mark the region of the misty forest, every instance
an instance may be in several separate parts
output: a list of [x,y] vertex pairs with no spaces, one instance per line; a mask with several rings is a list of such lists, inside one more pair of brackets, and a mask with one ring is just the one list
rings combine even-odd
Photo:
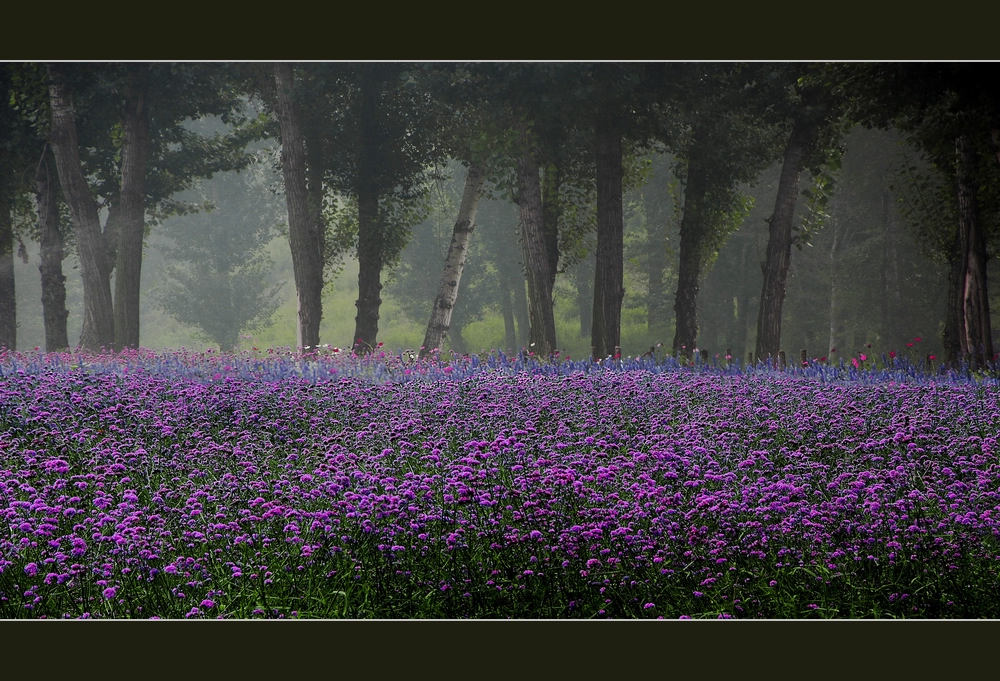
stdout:
[[860,351],[917,352],[948,362],[993,360],[988,276],[995,271],[997,181],[1000,163],[996,98],[981,87],[991,63],[364,63],[5,63],[0,238],[0,346],[15,349],[216,347],[225,351],[255,347],[331,345],[365,352],[376,346],[473,353],[495,350],[598,359],[620,353],[761,359],[787,354],[834,361]]
[[2,62],[0,68],[0,619],[571,619],[1000,618],[1000,380],[992,318],[1000,232],[1000,98],[987,62],[283,62]]

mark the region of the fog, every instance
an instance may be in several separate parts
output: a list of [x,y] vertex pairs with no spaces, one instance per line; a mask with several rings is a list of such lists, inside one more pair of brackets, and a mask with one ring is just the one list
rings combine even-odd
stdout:
[[[813,205],[819,174],[804,170],[796,196],[795,225],[781,313],[780,346],[789,359],[836,361],[867,355],[942,356],[948,308],[948,262],[929,234],[926,190],[913,179],[934,177],[935,163],[901,129],[851,124],[840,133],[836,168],[821,206]],[[295,272],[280,133],[272,114],[270,132],[252,143],[253,159],[239,171],[219,170],[196,179],[169,199],[201,210],[147,213],[140,286],[140,346],[157,349],[296,347],[301,337]],[[619,345],[623,354],[662,356],[676,350],[682,231],[692,142],[681,133],[669,143],[622,127],[622,287]],[[381,236],[377,338],[370,345],[394,351],[421,348],[442,282],[442,270],[453,242],[469,161],[447,153],[422,160],[423,167],[390,178],[378,201]],[[511,165],[494,160],[485,191],[480,197],[442,350],[460,353],[531,351],[532,342],[523,209]],[[696,279],[696,349],[702,362],[754,359],[770,222],[774,218],[782,164],[779,146],[749,179],[735,182],[724,209],[727,223],[701,244],[701,270]],[[586,357],[592,353],[598,207],[592,155],[587,150],[576,156],[553,156],[539,167],[540,182],[558,181],[554,194],[544,194],[546,209],[556,208],[548,255],[555,268],[551,297],[557,356]],[[354,161],[330,165],[322,184],[323,268],[321,343],[350,349],[356,340],[360,272],[366,267],[358,237],[366,228],[351,174],[361,172]],[[14,257],[18,349],[45,348],[39,244],[30,226],[32,212],[21,209],[15,222],[16,244],[24,246]],[[64,210],[67,331],[72,346],[83,331],[84,289],[69,213]],[[323,139],[324,154],[344,153],[356,133],[342,121],[343,132]],[[188,130],[207,135],[232,132],[217,116],[185,122]],[[350,76],[323,76],[349,90]],[[988,259],[987,280],[997,276],[995,259]],[[579,139],[565,133],[555,144],[577,144]]]

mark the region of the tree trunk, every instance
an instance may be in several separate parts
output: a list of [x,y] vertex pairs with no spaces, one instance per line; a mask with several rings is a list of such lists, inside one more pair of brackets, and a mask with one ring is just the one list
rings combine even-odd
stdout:
[[514,281],[513,294],[515,320],[517,327],[517,337],[516,348],[522,348],[526,347],[530,341],[530,315],[526,283],[523,276]]
[[358,277],[359,287],[355,333],[354,350],[359,354],[367,354],[374,349],[377,335],[382,286],[380,277],[383,264],[381,231],[377,197],[364,190],[359,193],[359,232],[358,247],[359,273]]
[[130,74],[126,94],[122,154],[121,187],[115,271],[115,287],[113,304],[115,336],[114,348],[119,351],[124,348],[138,348],[140,339],[140,288],[142,255],[145,227],[145,190],[147,166],[150,152],[149,117],[145,93],[147,85],[140,70],[146,67],[139,65]]
[[774,211],[769,221],[769,237],[763,269],[763,281],[757,325],[756,356],[761,360],[771,357],[777,357],[780,349],[782,308],[786,290],[787,273],[789,269],[795,208],[798,197],[799,178],[803,169],[806,151],[818,131],[817,124],[800,120],[795,123],[785,150]]
[[562,174],[557,164],[551,163],[546,166],[542,180],[542,228],[549,268],[550,287],[554,287],[559,258],[558,229],[562,208],[559,196],[562,179]]
[[40,267],[45,345],[47,353],[69,349],[67,326],[68,313],[66,306],[65,277],[62,270],[62,262],[64,258],[64,242],[59,223],[57,178],[50,162],[51,153],[47,145],[38,167],[35,180],[36,188],[36,204],[39,222],[40,242]]
[[607,116],[601,116],[595,131],[595,156],[597,173],[597,237],[591,341],[593,359],[599,359],[613,354],[620,344],[621,308],[624,296],[623,269],[623,243],[622,152],[621,137],[613,119]]
[[539,356],[548,357],[556,347],[556,341],[550,268],[542,230],[542,205],[538,163],[528,145],[528,132],[525,127],[521,132],[522,149],[518,161],[517,175],[518,189],[517,193],[520,218],[521,239],[528,289],[530,325],[529,349]]
[[382,218],[379,209],[379,194],[375,179],[375,169],[372,165],[372,160],[376,153],[377,135],[375,130],[378,96],[377,85],[374,74],[366,70],[361,77],[361,94],[360,137],[357,180],[359,287],[355,332],[354,351],[359,354],[369,354],[376,346],[381,298],[381,271],[384,265],[383,236]]
[[963,322],[960,338],[962,356],[966,357],[973,368],[980,368],[993,357],[986,265],[987,258],[984,234],[979,224],[976,186],[975,153],[967,139],[963,135],[956,140],[957,168],[958,220],[964,270],[961,281],[961,306]]
[[678,278],[675,300],[675,333],[672,350],[675,357],[690,357],[697,344],[697,300],[700,283],[703,235],[706,229],[704,205],[708,182],[699,157],[694,153],[688,161],[688,169],[684,195],[684,205],[680,228]]
[[13,203],[11,194],[5,186],[0,186],[0,350],[16,351],[16,298],[13,255],[14,249],[14,242],[12,213]]
[[467,254],[469,241],[475,228],[475,215],[485,178],[484,170],[476,164],[470,164],[465,183],[463,195],[441,278],[438,294],[435,299],[420,355],[424,357],[435,348],[440,348],[450,328],[453,307],[456,301]]
[[311,348],[319,345],[319,330],[322,314],[323,258],[322,227],[315,200],[311,199],[307,185],[306,143],[293,93],[294,75],[291,63],[283,62],[275,65],[274,71],[282,145],[281,157],[289,224],[289,240],[298,305],[297,343],[300,348]]
[[94,351],[113,348],[114,342],[114,320],[110,282],[111,264],[108,257],[108,250],[98,215],[98,208],[85,178],[80,160],[73,102],[57,65],[49,65],[49,91],[51,114],[50,140],[56,162],[57,172],[66,202],[69,206],[76,235],[83,287],[84,307],[84,319],[80,342],[81,347]]
[[829,332],[827,348],[827,356],[830,357],[834,348],[836,348],[836,339],[838,331],[837,326],[837,316],[839,313],[837,307],[837,290],[838,236],[837,224],[835,222],[833,232],[833,236],[829,253],[829,270],[830,274],[828,320],[829,326]]

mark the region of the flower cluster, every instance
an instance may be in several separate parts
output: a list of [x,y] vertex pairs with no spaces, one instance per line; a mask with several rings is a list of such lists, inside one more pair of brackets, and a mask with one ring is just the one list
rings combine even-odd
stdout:
[[0,365],[0,511],[6,530],[0,538],[0,617],[736,617],[887,616],[976,617],[1000,614],[996,577],[1000,559],[1000,474],[998,387],[975,381],[828,381],[777,372],[701,371],[645,366],[515,365],[499,358],[465,359],[446,366],[346,356],[268,357],[149,355],[34,359]]

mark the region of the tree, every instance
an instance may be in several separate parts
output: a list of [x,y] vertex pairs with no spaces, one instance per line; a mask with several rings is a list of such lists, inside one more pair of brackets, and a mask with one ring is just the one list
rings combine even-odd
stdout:
[[[238,127],[234,133],[213,139],[201,139],[183,128],[184,119],[217,113],[237,122],[242,103],[226,68],[216,65],[182,64],[124,64],[95,66],[48,63],[48,130],[60,183],[73,219],[84,287],[85,311],[81,345],[90,349],[134,347],[138,345],[138,315],[142,244],[148,221],[184,208],[169,198],[186,187],[195,177],[206,177],[222,169],[238,167],[246,161],[240,150],[259,131],[253,126]],[[116,301],[112,304],[110,277],[115,270]],[[107,219],[102,226],[99,215],[101,209],[107,209]]]
[[989,65],[971,63],[891,63],[844,67],[834,73],[833,82],[843,91],[851,94],[851,114],[864,125],[882,127],[894,126],[903,131],[950,184],[952,196],[948,200],[950,217],[937,223],[922,231],[940,232],[944,239],[934,239],[950,266],[948,303],[943,339],[947,363],[967,361],[973,366],[981,366],[994,359],[989,304],[986,264],[997,243],[998,181],[1000,166],[996,143],[1000,117],[1000,97],[981,84],[992,75]]
[[[267,276],[272,263],[262,251],[273,235],[277,219],[266,202],[267,192],[262,188],[259,174],[248,168],[241,175],[231,172],[218,175],[211,184],[200,182],[195,202],[210,207],[205,211],[173,218],[162,226],[173,243],[164,249],[175,263],[167,269],[168,282],[153,295],[162,308],[179,321],[199,328],[206,338],[218,344],[222,352],[231,352],[237,347],[240,333],[267,325],[278,306],[282,282],[269,282]],[[263,168],[266,163],[262,160],[252,166],[256,169]]]
[[675,112],[682,129],[666,142],[680,160],[678,172],[684,179],[683,207],[680,225],[678,277],[674,308],[676,322],[672,350],[675,356],[690,356],[698,345],[697,301],[702,277],[731,233],[739,227],[752,205],[745,193],[745,188],[773,158],[780,126],[767,116],[773,89],[766,67],[738,64],[688,66],[679,72],[680,86],[673,100]]
[[[305,261],[305,248],[322,253],[324,265],[329,265],[353,244],[359,260],[357,312],[353,349],[359,353],[368,353],[376,346],[383,269],[392,266],[406,243],[410,226],[420,221],[425,209],[422,203],[428,177],[444,158],[439,131],[440,113],[425,86],[418,65],[367,62],[310,64],[295,68],[291,98],[294,108],[278,103],[273,95],[267,101],[272,110],[284,109],[283,141],[294,149],[285,159],[296,164],[304,157],[304,171],[296,170],[289,177],[290,209],[307,216],[294,220],[314,222],[318,210],[324,226],[309,239],[301,227],[293,231],[303,235],[292,249]],[[322,285],[315,264],[301,268],[300,306],[306,307],[305,287],[314,292]],[[298,112],[301,143],[288,136],[288,114]],[[274,83],[286,86],[292,82],[287,65],[279,67]],[[311,324],[317,324],[321,310],[317,305],[308,304]],[[322,241],[322,247],[307,245]]]
[[[791,124],[783,154],[781,170],[773,213],[769,219],[769,235],[763,271],[763,280],[757,324],[756,358],[778,357],[781,340],[782,306],[784,301],[792,247],[796,205],[798,201],[800,175],[809,168],[823,184],[829,176],[823,173],[823,167],[834,167],[839,160],[840,150],[838,144],[842,131],[842,119],[835,94],[830,91],[822,81],[809,80],[808,73],[799,74],[792,71],[787,103]],[[818,188],[820,200],[825,200],[826,189],[822,184]]]
[[441,345],[450,328],[452,313],[458,294],[469,246],[469,240],[475,228],[476,211],[486,176],[482,167],[473,164],[468,167],[462,199],[445,262],[438,292],[435,299],[420,353],[422,357]]
[[143,245],[145,233],[146,193],[147,170],[151,153],[148,70],[140,67],[128,69],[124,76],[123,97],[121,160],[121,182],[118,203],[119,208],[118,243],[115,249],[113,310],[114,326],[114,350],[139,347],[140,332],[139,325],[140,281]]
[[519,139],[520,146],[516,172],[517,182],[516,202],[519,208],[520,239],[528,288],[530,333],[529,344],[535,353],[544,357],[549,356],[557,347],[552,295],[554,277],[548,257],[543,229],[541,186],[539,176],[540,168],[530,124],[527,120],[520,120]]
[[[321,217],[322,195],[322,167],[317,167],[319,141],[315,134],[308,142],[304,137],[297,99],[294,94],[294,73],[291,63],[283,62],[274,65],[276,101],[281,133],[281,161],[288,214],[289,238],[298,305],[298,347],[315,347],[319,345],[319,328],[322,315],[322,294],[325,248],[325,228]],[[311,150],[313,163],[307,164],[307,154]],[[310,169],[312,182],[307,182],[307,173]]]
[[[55,173],[51,148],[39,128],[39,101],[48,98],[41,75],[35,64],[5,64],[0,75],[5,96],[0,117],[4,122],[3,167],[10,173],[4,179],[4,186],[10,193],[9,197],[17,208],[13,236],[19,240],[26,236],[41,242],[39,271],[41,275],[42,300],[46,350],[52,352],[68,348],[65,278],[62,272],[65,239],[69,228],[60,208],[58,180]],[[10,314],[4,316],[11,324],[11,329],[16,328],[13,298],[13,280],[9,278]],[[34,210],[28,207],[28,197],[34,193]]]
[[36,171],[35,190],[40,249],[40,269],[46,352],[55,352],[69,348],[67,325],[68,312],[66,305],[65,276],[62,270],[65,239],[60,210],[58,179],[55,172],[51,149],[46,145]]
[[114,343],[114,322],[110,282],[111,266],[104,234],[98,213],[98,205],[92,194],[83,170],[77,126],[77,115],[64,66],[53,64],[48,66],[51,121],[49,134],[60,184],[71,213],[77,240],[84,294],[84,321],[80,346],[93,350],[110,349]]

